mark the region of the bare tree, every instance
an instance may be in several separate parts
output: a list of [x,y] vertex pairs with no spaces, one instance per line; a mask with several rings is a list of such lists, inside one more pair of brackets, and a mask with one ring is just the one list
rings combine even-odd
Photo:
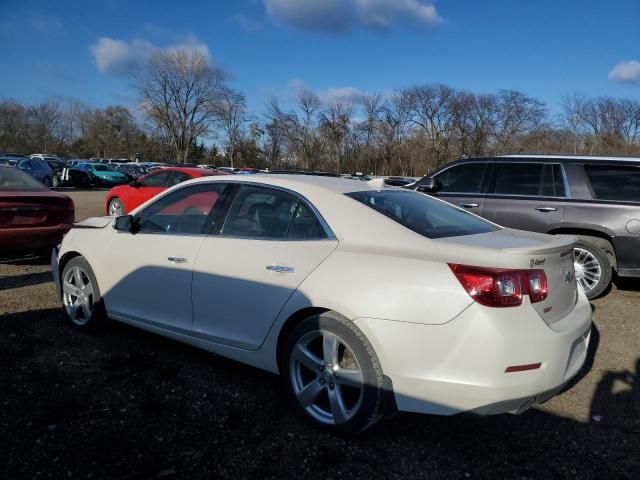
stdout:
[[220,69],[209,66],[206,55],[194,50],[181,49],[155,52],[149,59],[147,65],[134,77],[134,85],[138,93],[142,111],[153,124],[160,128],[171,141],[179,162],[186,162],[190,149],[197,138],[208,133],[215,117],[213,105],[218,101],[218,95],[224,79],[223,73]]
[[241,136],[242,125],[248,121],[246,109],[246,101],[243,94],[226,86],[221,88],[216,101],[211,104],[211,109],[217,124],[221,128],[225,135],[230,162],[230,166],[234,168],[234,163],[236,156],[236,152]]

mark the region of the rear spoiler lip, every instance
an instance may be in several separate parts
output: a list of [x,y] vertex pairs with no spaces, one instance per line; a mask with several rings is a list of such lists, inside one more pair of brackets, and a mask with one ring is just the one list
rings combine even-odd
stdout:
[[502,249],[503,252],[511,254],[522,255],[541,255],[557,253],[563,253],[567,250],[572,249],[578,240],[574,235],[554,235],[550,237],[554,238],[545,246],[535,247],[515,247]]

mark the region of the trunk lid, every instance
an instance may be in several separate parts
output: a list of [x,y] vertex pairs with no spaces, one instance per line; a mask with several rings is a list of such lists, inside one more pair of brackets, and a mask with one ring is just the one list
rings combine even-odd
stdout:
[[65,195],[48,192],[34,192],[30,193],[4,194],[0,196],[0,228],[23,228],[55,226],[62,224],[72,225],[74,218],[74,205],[71,199]]
[[[565,317],[574,308],[577,298],[577,287],[573,262],[573,246],[576,241],[576,237],[565,235],[548,235],[504,228],[493,232],[480,234],[445,238],[434,240],[446,262],[482,267],[526,270],[541,269],[545,271],[548,287],[548,294],[545,300],[531,304],[543,320],[549,325]],[[530,302],[527,296],[524,301]]]

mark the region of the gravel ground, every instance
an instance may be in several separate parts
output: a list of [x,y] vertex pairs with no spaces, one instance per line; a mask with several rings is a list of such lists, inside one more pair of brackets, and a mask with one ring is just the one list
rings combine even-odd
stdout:
[[[346,439],[320,432],[291,410],[276,376],[117,323],[98,333],[89,334],[75,330],[65,321],[57,301],[48,266],[41,261],[4,259],[0,263],[0,478],[14,479],[67,478],[127,479],[166,478],[366,478],[640,478],[640,282],[627,282],[614,287],[608,295],[593,302],[596,332],[588,365],[576,385],[547,403],[516,417],[508,415],[482,418],[470,416],[438,417],[402,414],[386,420],[356,438]],[[76,202],[77,219],[102,213],[104,192],[70,192]]]

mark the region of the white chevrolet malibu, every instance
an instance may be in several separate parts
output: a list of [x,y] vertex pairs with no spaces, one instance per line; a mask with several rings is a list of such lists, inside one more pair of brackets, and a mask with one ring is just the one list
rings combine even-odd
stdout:
[[591,308],[584,294],[576,287],[572,253],[573,237],[548,236],[503,228],[436,199],[408,190],[384,187],[381,183],[302,175],[258,175],[238,177],[209,177],[186,182],[164,192],[126,216],[93,218],[74,226],[52,257],[54,274],[66,313],[76,326],[88,329],[109,317],[281,375],[296,406],[315,421],[337,430],[357,433],[388,413],[396,410],[446,415],[469,411],[480,414],[518,413],[553,396],[578,372],[585,360],[590,336]]

